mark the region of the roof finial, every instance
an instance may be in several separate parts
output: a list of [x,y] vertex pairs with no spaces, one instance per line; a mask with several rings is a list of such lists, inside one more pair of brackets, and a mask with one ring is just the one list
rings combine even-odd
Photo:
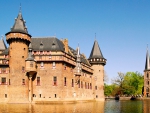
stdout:
[[95,41],[96,39],[96,32],[95,34]]
[[148,49],[148,43],[147,45],[147,51]]
[[21,2],[20,5],[19,13],[21,13]]

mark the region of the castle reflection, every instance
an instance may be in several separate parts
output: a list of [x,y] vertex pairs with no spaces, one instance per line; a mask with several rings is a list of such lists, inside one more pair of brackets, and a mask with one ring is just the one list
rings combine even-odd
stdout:
[[55,104],[0,104],[0,112],[3,113],[104,113],[104,102],[89,102],[85,103],[74,103],[70,104],[72,103]]

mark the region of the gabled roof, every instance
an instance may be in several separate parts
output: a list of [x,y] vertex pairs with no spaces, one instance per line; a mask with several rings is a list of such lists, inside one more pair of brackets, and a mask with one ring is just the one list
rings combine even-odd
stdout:
[[145,70],[149,70],[150,68],[150,61],[148,48],[147,47],[146,59],[145,66]]
[[95,40],[91,53],[89,59],[96,58],[104,58],[100,49],[98,42]]
[[49,51],[64,51],[64,46],[63,42],[58,39],[55,37],[48,37],[44,38],[40,37],[42,38],[31,38],[32,48],[34,52],[34,50],[37,51],[44,51],[42,50]]
[[0,42],[0,50],[3,50],[7,49],[6,45],[3,39],[1,39]]
[[6,35],[9,33],[21,33],[29,35],[27,29],[26,24],[25,26],[25,21],[23,19],[21,12],[19,12],[18,16],[15,20],[15,22],[13,26],[10,31],[11,32],[6,33]]

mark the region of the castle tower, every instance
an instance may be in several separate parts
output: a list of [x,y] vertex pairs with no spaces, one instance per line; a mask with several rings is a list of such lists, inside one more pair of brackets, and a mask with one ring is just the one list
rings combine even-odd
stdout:
[[144,96],[146,97],[150,96],[150,61],[148,48],[147,47],[146,60],[145,64],[144,77]]
[[106,64],[106,60],[103,56],[97,41],[95,40],[91,53],[89,59],[89,61],[93,69],[93,81],[96,81],[94,82],[93,82],[92,89],[94,90],[93,94],[95,99],[98,100],[104,100],[104,65]]
[[25,70],[25,59],[27,58],[28,54],[28,47],[30,42],[31,36],[32,35],[28,34],[27,27],[25,26],[25,22],[23,19],[21,12],[19,12],[18,16],[15,20],[15,22],[9,33],[4,34],[6,35],[6,40],[9,45],[9,65],[10,69],[9,82],[9,87],[8,85],[9,91],[8,97],[9,99],[9,103],[22,103],[28,102],[28,78],[24,75],[26,75]]

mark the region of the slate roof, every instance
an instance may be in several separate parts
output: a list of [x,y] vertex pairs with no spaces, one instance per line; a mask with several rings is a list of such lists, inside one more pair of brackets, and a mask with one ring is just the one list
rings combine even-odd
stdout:
[[23,33],[29,35],[27,29],[26,24],[25,26],[25,21],[23,19],[21,12],[19,12],[18,16],[15,20],[15,22],[13,26],[10,31],[11,32],[6,33],[6,35],[9,33]]
[[[38,38],[40,37],[36,38],[35,37],[33,38],[32,36],[31,40],[32,48],[33,51],[60,51],[65,52],[64,46],[63,42],[55,37],[50,37],[42,38],[44,37]],[[67,53],[70,55],[76,58],[77,54],[77,51],[72,48],[69,46],[69,50],[71,50]],[[90,64],[88,60],[81,54],[81,62],[86,64],[90,66]]]
[[99,46],[98,42],[95,40],[91,53],[89,59],[96,58],[104,58]]
[[34,52],[34,50],[37,51],[44,51],[42,50],[49,51],[64,51],[64,46],[63,42],[58,39],[55,37],[48,37],[44,38],[31,38],[32,48]]
[[3,39],[1,39],[0,42],[0,50],[5,50],[7,48],[5,43]]
[[146,59],[145,66],[145,70],[149,70],[150,68],[150,59],[148,50],[147,48]]

